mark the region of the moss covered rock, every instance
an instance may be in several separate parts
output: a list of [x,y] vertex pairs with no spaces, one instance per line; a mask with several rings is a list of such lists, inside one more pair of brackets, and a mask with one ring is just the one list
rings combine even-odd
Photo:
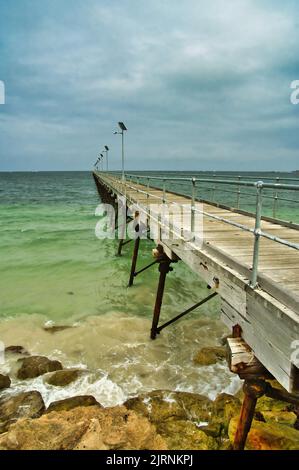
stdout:
[[162,436],[170,450],[214,450],[218,449],[218,445],[217,441],[197,427],[196,424],[190,421],[182,420],[171,418],[162,423],[156,425],[158,433]]
[[213,403],[212,411],[211,424],[221,424],[221,429],[223,435],[227,433],[229,423],[232,417],[239,416],[241,408],[241,401],[236,397],[232,395],[225,393],[220,393],[216,398]]
[[41,416],[45,409],[45,406],[42,397],[40,393],[36,391],[29,392],[24,392],[19,394],[15,396],[5,398],[0,401],[0,433],[6,432],[11,425],[21,418],[27,417],[34,418]]
[[68,411],[75,408],[80,407],[84,407],[95,406],[102,407],[102,405],[98,403],[94,397],[92,396],[87,395],[83,395],[81,396],[77,396],[57,401],[51,403],[47,409],[46,413],[50,413],[54,411],[58,412],[63,411]]
[[10,387],[11,383],[11,381],[9,377],[10,376],[0,374],[0,390],[2,390]]
[[47,383],[54,386],[66,386],[78,379],[81,374],[82,376],[82,370],[76,370],[68,369],[66,370],[59,370],[52,373],[46,376],[44,380]]
[[46,357],[42,356],[31,356],[25,358],[19,359],[21,366],[17,373],[17,377],[20,379],[34,378],[44,374],[50,372],[63,369],[62,365],[59,361],[51,360]]
[[193,360],[196,364],[206,366],[214,364],[225,359],[226,357],[226,349],[227,348],[223,347],[218,346],[220,347],[205,347],[200,350],[194,357]]
[[156,423],[162,422],[170,418],[183,419],[188,419],[198,422],[209,421],[212,407],[212,401],[208,398],[201,395],[184,392],[154,391],[149,393],[140,395],[137,397],[127,400],[124,404],[128,409],[132,409],[148,418],[151,422]]
[[141,449],[160,450],[167,450],[167,445],[163,438],[158,434],[154,426],[144,417],[138,415],[122,406],[104,409],[96,406],[78,407],[68,411],[53,412],[34,420],[30,419],[22,419],[12,426],[9,431],[0,437],[0,450],[137,450]]
[[[299,450],[299,431],[298,431],[291,427],[286,425],[270,422],[266,423],[253,420],[252,426],[247,438],[246,449],[251,450]],[[238,423],[238,417],[234,417],[230,422],[229,427],[229,436],[231,443],[233,443]]]
[[283,424],[288,425],[293,427],[295,424],[297,420],[297,416],[294,412],[290,411],[279,411],[273,410],[271,411],[262,411],[261,413],[265,421],[266,422],[270,422]]

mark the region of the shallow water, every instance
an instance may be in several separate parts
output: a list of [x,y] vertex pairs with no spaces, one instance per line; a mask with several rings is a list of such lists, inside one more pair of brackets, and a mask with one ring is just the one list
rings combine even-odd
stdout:
[[[13,372],[15,358],[6,354],[6,362],[0,366],[0,371],[12,374],[14,388],[9,393],[33,388],[41,391],[47,403],[66,396],[86,393],[94,395],[105,406],[123,402],[127,398],[141,392],[156,389],[185,390],[208,395],[212,398],[221,391],[234,392],[240,385],[239,380],[228,371],[226,364],[203,367],[196,366],[191,359],[202,346],[219,345],[222,336],[229,333],[219,319],[219,300],[214,299],[162,332],[155,342],[148,339],[158,277],[157,266],[152,267],[137,278],[134,287],[127,289],[132,245],[124,247],[122,257],[115,257],[117,241],[96,239],[95,232],[96,218],[94,214],[99,199],[90,173],[4,173],[0,174],[0,340],[6,345],[22,345],[33,354],[41,354],[58,359],[67,367],[81,367],[87,372],[73,384],[63,389],[46,385],[42,378],[26,381],[18,381]],[[178,263],[168,277],[161,320],[167,320],[208,294],[207,286],[182,263]],[[152,261],[151,251],[154,245],[149,241],[142,240],[138,266],[143,266]],[[73,327],[53,334],[43,329],[50,322],[56,325],[67,325]]]

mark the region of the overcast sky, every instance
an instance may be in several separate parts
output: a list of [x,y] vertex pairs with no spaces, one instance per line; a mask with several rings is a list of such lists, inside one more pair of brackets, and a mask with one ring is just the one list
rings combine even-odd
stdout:
[[128,169],[213,170],[293,170],[299,168],[299,107],[290,103],[290,82],[299,79],[299,0],[19,0],[0,0],[0,80],[4,81],[6,89],[6,105],[0,105],[0,170],[88,170],[105,144],[110,146],[111,169],[120,168],[120,135],[112,135],[119,120],[124,121],[128,129],[126,136],[126,165]]

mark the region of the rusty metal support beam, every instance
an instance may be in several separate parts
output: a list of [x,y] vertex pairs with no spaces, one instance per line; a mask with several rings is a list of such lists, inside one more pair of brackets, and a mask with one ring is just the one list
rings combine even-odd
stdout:
[[159,327],[156,328],[157,333],[159,333],[165,328],[178,320],[187,314],[194,310],[208,301],[217,295],[217,292],[214,292],[208,296],[197,303],[191,307],[181,313],[175,317],[165,323]]
[[299,395],[290,393],[285,390],[273,388],[271,384],[267,382],[266,385],[265,395],[270,398],[277,400],[284,401],[291,404],[295,405],[295,406],[299,407]]
[[130,287],[133,285],[135,272],[136,268],[137,261],[139,249],[140,241],[139,233],[137,236],[137,234],[139,231],[139,224],[137,223],[135,227],[136,237],[134,244],[134,248],[133,253],[131,267],[129,282],[128,286]]
[[151,331],[151,336],[150,334],[151,339],[155,339],[157,334],[157,328],[159,321],[162,303],[165,285],[166,277],[169,272],[173,269],[170,265],[172,261],[164,253],[158,258],[159,266],[159,279],[153,316]]
[[134,278],[135,277],[140,274],[154,265],[158,263],[158,260],[156,260],[154,261],[148,265],[144,267],[138,271],[137,270],[134,274]]
[[266,382],[261,380],[245,380],[243,388],[244,393],[244,397],[238,424],[237,430],[235,435],[233,447],[234,450],[244,450],[248,434],[250,430],[255,411],[255,409],[258,398],[264,395],[266,388]]
[[128,217],[127,217],[125,222],[122,224],[121,229],[121,238],[120,238],[118,247],[117,256],[121,256],[122,252],[122,247],[131,242],[132,240],[130,239],[126,241],[124,241],[125,239],[126,231],[126,227],[127,223],[131,221],[132,219]]

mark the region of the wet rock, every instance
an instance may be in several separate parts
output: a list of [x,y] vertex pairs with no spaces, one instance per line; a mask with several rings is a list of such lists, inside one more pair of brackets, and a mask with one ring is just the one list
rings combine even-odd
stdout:
[[16,346],[12,345],[5,348],[5,353],[19,354],[22,355],[29,355],[28,351],[23,347],[21,346]]
[[185,419],[200,422],[209,420],[212,407],[212,402],[209,398],[196,394],[184,392],[158,391],[154,391],[149,393],[140,395],[137,397],[127,400],[124,404],[128,409],[131,409],[142,415],[146,416],[150,421],[156,424],[164,421],[170,418],[173,418],[181,420]]
[[280,411],[287,411],[290,407],[290,405],[286,402],[281,401],[265,396],[263,396],[257,400],[256,410],[261,412],[262,413],[265,411],[273,411],[271,410]]
[[0,433],[7,431],[11,424],[15,423],[18,419],[26,417],[27,418],[36,418],[40,416],[45,411],[45,406],[42,397],[40,393],[36,391],[31,391],[18,394],[18,395],[2,399],[0,402]]
[[194,356],[193,360],[196,364],[205,366],[214,364],[226,358],[226,348],[221,346],[217,347],[207,347],[203,348]]
[[2,390],[10,387],[11,383],[11,381],[9,377],[10,376],[0,374],[0,390]]
[[227,427],[232,417],[239,416],[241,408],[241,404],[240,400],[236,397],[232,395],[225,393],[220,393],[216,398],[213,403],[213,417],[222,421],[225,427]]
[[156,427],[159,433],[167,443],[168,449],[173,450],[216,450],[218,447],[216,440],[209,436],[195,425],[197,424],[190,421],[171,418],[161,423]]
[[295,413],[290,411],[279,411],[273,410],[271,411],[265,411],[261,412],[262,415],[265,421],[266,422],[270,422],[283,424],[291,426],[294,426],[297,420],[297,417]]
[[59,361],[51,360],[46,357],[40,356],[31,356],[31,357],[19,359],[21,366],[17,373],[17,377],[20,379],[34,378],[44,374],[50,372],[63,369],[62,365]]
[[82,376],[82,370],[73,370],[69,369],[69,370],[65,369],[67,370],[59,370],[54,372],[50,374],[45,377],[45,382],[51,385],[56,386],[66,386],[71,383],[78,379],[81,374]]
[[[270,422],[266,423],[253,420],[252,426],[247,438],[246,449],[251,450],[299,450],[299,432],[293,428],[282,424],[278,424]],[[238,418],[236,417],[230,421],[229,428],[229,436],[231,443],[233,443],[238,423]]]
[[54,411],[58,412],[63,411],[68,411],[75,408],[80,407],[84,407],[95,406],[102,407],[102,405],[98,403],[94,397],[92,396],[87,395],[83,395],[81,396],[77,396],[57,401],[51,403],[47,409],[46,413],[50,413]]
[[0,437],[0,450],[7,450],[124,450],[137,450],[141,449],[160,450],[167,450],[167,445],[163,438],[158,434],[154,426],[144,417],[138,415],[122,406],[104,409],[97,406],[86,407],[79,407],[69,411],[55,412],[44,415],[38,419],[24,419],[13,425],[7,433]]
[[228,428],[231,418],[235,416],[239,416],[241,408],[241,403],[239,399],[232,395],[224,393],[217,396],[213,403],[211,415],[208,427],[201,427],[202,430],[213,437],[221,437],[222,440],[227,437]]
[[222,422],[211,422],[211,423],[205,426],[200,426],[199,429],[209,436],[216,438],[221,436],[222,431],[223,427],[221,423]]

